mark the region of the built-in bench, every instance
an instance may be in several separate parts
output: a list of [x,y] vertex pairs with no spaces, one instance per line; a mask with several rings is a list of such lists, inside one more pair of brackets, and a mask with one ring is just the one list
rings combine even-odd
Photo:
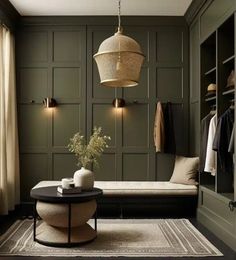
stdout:
[[[197,199],[198,189],[196,185],[186,185],[167,182],[161,182],[155,181],[151,182],[115,181],[96,181],[94,186],[102,189],[104,195],[98,202],[98,216],[120,216],[121,218],[126,217],[152,217],[157,216],[166,217],[190,217],[196,215]],[[34,187],[39,187],[55,185],[55,186],[60,185],[61,181],[41,181]]]

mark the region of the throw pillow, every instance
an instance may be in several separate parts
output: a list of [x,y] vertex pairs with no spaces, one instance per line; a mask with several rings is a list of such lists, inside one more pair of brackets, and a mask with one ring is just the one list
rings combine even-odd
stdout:
[[190,185],[196,185],[197,183],[196,179],[199,166],[199,158],[197,157],[191,157],[176,156],[174,170],[172,176],[170,180],[171,183],[185,184]]

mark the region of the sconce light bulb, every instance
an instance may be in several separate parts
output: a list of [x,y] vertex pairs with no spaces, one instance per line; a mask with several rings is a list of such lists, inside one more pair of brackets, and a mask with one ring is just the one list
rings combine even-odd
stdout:
[[115,98],[112,103],[115,108],[121,108],[125,106],[125,100],[121,98]]
[[49,108],[56,107],[57,103],[55,99],[47,97],[47,99],[46,97],[43,101],[44,106],[47,108]]

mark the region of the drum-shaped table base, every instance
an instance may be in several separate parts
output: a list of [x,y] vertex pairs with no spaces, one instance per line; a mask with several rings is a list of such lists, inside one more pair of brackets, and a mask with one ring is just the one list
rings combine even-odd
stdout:
[[[57,193],[57,186],[50,186],[46,187],[36,188],[31,190],[31,197],[35,199],[34,210],[33,239],[39,243],[49,246],[62,247],[70,247],[89,242],[95,239],[97,235],[97,216],[96,211],[97,207],[96,198],[102,195],[102,189],[94,188],[90,191],[86,191],[76,194],[68,194],[64,195]],[[94,230],[87,222],[90,218],[94,218]],[[37,225],[38,214],[42,218],[40,225]]]
[[90,242],[95,239],[97,235],[97,231],[95,230],[88,224],[87,223],[81,226],[72,228],[71,229],[70,243],[68,243],[68,228],[64,228],[54,227],[43,222],[37,229],[35,240],[36,241],[41,244],[48,246],[65,247],[70,247],[75,246],[89,242]]

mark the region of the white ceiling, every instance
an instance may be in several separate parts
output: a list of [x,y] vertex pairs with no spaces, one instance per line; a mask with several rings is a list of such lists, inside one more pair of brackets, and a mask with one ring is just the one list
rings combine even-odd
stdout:
[[[118,0],[9,0],[13,5],[22,16],[65,15],[117,15],[118,4]],[[192,1],[193,0],[121,0],[121,15],[145,15],[176,16],[183,16]]]

